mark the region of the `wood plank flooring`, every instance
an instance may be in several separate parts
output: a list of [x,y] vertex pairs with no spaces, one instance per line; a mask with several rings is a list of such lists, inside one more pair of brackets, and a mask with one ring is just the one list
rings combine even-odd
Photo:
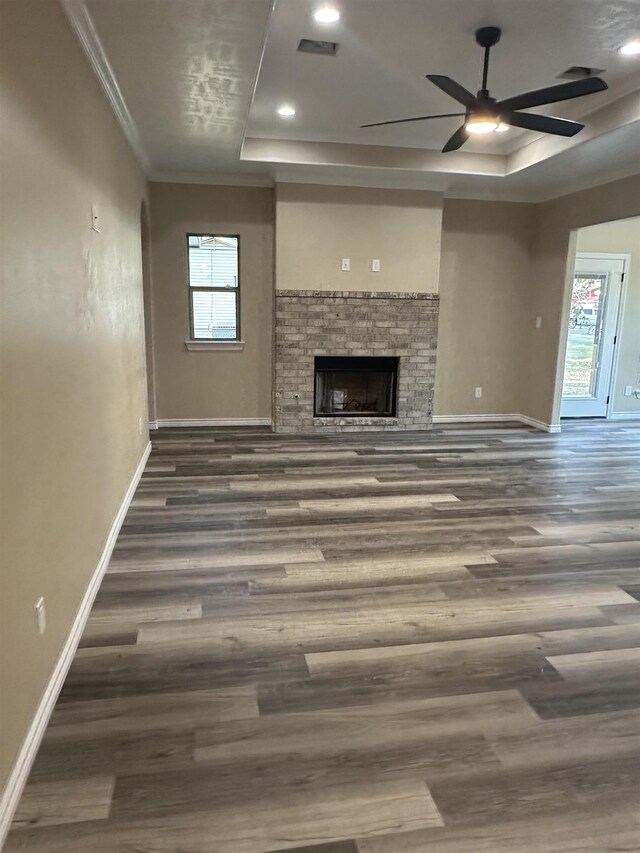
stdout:
[[259,430],[161,430],[153,434],[153,450],[19,806],[5,851],[73,853],[597,853],[640,850],[640,422],[575,422],[553,436],[526,429],[448,429],[429,433],[278,436]]

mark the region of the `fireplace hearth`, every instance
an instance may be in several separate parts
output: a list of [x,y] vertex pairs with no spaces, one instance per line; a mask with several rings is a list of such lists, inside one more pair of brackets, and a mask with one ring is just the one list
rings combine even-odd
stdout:
[[315,382],[314,415],[318,417],[395,417],[398,364],[398,357],[317,356],[314,365]]

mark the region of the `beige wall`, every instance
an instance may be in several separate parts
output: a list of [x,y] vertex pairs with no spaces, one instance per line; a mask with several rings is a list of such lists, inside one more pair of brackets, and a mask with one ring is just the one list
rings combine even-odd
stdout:
[[[272,189],[157,183],[150,184],[151,249],[156,416],[160,419],[271,418],[271,394],[273,271],[273,194]],[[238,234],[240,238],[241,335],[245,343],[244,351],[187,351],[185,341],[189,336],[186,236],[188,232]]]
[[[441,304],[435,407],[435,415],[524,414],[546,423],[552,422],[567,261],[572,230],[594,222],[639,213],[639,176],[541,204],[446,200],[431,192],[289,184],[277,186],[275,207],[276,285],[277,289],[440,290]],[[154,184],[151,190],[154,340],[157,416],[162,419],[269,418],[271,410],[272,266],[273,215],[271,190],[251,188]],[[184,237],[188,230],[245,232],[241,259],[244,353],[190,353],[183,348],[188,326]],[[373,256],[381,258],[381,273],[372,273],[368,267]],[[340,271],[340,258],[351,258],[351,272]],[[475,399],[474,387],[483,387],[483,397]]]
[[[535,210],[532,204],[455,200],[445,200],[443,219],[440,279],[440,313],[434,414],[448,416],[512,413],[521,413],[526,392],[522,380],[526,355],[523,345],[523,330],[536,322],[529,308],[531,249]],[[482,398],[475,399],[475,386],[483,387]]]
[[[278,184],[276,199],[276,289],[392,291],[437,292],[442,212],[442,197],[439,193],[409,190],[360,188],[294,184]],[[374,257],[381,260],[381,272],[371,273],[371,261]],[[340,267],[342,258],[351,258],[351,271],[343,272]]]
[[576,251],[586,253],[630,254],[629,267],[625,278],[623,316],[618,342],[618,362],[614,385],[613,412],[636,412],[640,415],[640,398],[635,396],[624,397],[624,386],[629,385],[640,394],[640,217],[637,217],[579,229],[577,236]]
[[560,354],[562,335],[568,304],[565,298],[569,255],[575,244],[574,230],[586,226],[640,215],[640,174],[628,178],[559,198],[536,206],[536,222],[532,269],[531,306],[532,314],[543,316],[543,327],[539,330],[531,329],[528,342],[526,414],[545,422],[557,421],[559,414],[561,379],[563,366]]
[[[537,205],[494,202],[445,200],[444,208],[440,283],[441,307],[435,406],[436,415],[493,414],[521,413],[549,424],[560,414],[554,389],[561,372],[559,349],[564,320],[567,261],[575,244],[575,230],[583,226],[640,214],[640,175]],[[635,383],[638,358],[638,316],[634,307],[624,320],[624,349],[615,402],[616,411],[634,410],[635,401],[619,396],[622,385]],[[477,401],[473,395],[475,385],[483,386],[483,397]],[[636,286],[635,277],[629,294],[634,306]],[[537,329],[535,321],[539,315],[543,324]],[[622,235],[625,245],[630,235]]]
[[[537,205],[494,202],[445,200],[444,208],[440,283],[441,307],[435,406],[435,415],[497,414],[520,413],[550,424],[559,416],[559,400],[554,392],[562,370],[559,358],[561,334],[564,324],[567,261],[574,248],[576,228],[640,213],[640,175]],[[631,310],[627,311],[615,405],[617,411],[635,410],[636,399],[620,397],[623,384],[635,384],[638,366],[639,321],[635,294],[637,288],[635,276],[629,290]],[[597,243],[602,246],[627,245],[636,232],[620,234],[618,243],[608,240]],[[483,386],[483,397],[477,401],[473,395],[475,385]],[[538,329],[535,322],[539,315],[543,324]]]
[[[2,491],[1,572],[0,783],[3,787],[101,554],[109,530],[148,439],[137,429],[140,418],[146,434],[145,374],[139,218],[145,183],[58,3],[35,0],[3,0],[1,14],[0,135],[2,315],[1,335]],[[46,599],[47,629],[42,637],[37,632],[34,604],[41,595]],[[90,204],[99,205],[102,234],[90,231]]]

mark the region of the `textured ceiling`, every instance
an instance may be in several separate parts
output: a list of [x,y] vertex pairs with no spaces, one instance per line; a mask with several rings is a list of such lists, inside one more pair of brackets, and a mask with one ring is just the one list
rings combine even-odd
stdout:
[[[593,109],[630,85],[638,86],[639,64],[617,54],[617,47],[628,39],[633,27],[640,28],[640,1],[636,0],[614,3],[591,0],[394,0],[359,0],[343,3],[343,16],[336,26],[319,25],[312,20],[313,0],[278,0],[270,27],[263,63],[248,126],[249,136],[431,148],[438,149],[461,122],[456,118],[360,130],[359,124],[418,115],[459,111],[457,104],[425,79],[427,72],[452,76],[474,93],[480,86],[483,52],[473,39],[477,27],[495,23],[503,28],[502,38],[492,51],[488,86],[498,98],[560,82],[556,76],[573,64],[604,68],[611,92],[571,104],[573,113]],[[295,51],[301,36],[339,41],[336,57],[312,56]],[[275,115],[275,107],[283,100],[295,104],[298,111],[294,120],[284,120]],[[499,151],[514,131],[490,139],[492,151]],[[568,114],[567,103],[553,107],[554,114]],[[476,143],[476,151],[487,147],[485,140]]]
[[[195,180],[224,174],[358,184],[423,186],[462,195],[530,199],[545,198],[640,170],[640,58],[623,58],[616,52],[621,43],[640,35],[640,0],[355,0],[335,0],[343,15],[338,25],[320,26],[311,19],[317,0],[278,0],[272,13],[272,0],[83,0],[155,177],[191,176]],[[479,85],[482,55],[472,36],[476,27],[490,24],[502,26],[503,37],[493,51],[489,87],[499,97],[559,82],[556,76],[572,64],[604,68],[610,92],[551,107],[552,114],[575,118],[586,116],[587,129],[572,140],[551,140],[516,130],[469,143],[462,152],[442,156],[438,149],[458,124],[455,119],[368,130],[359,129],[360,123],[455,109],[455,104],[424,79],[426,73],[448,74],[475,92]],[[300,37],[335,40],[340,44],[336,58],[302,55],[295,50]],[[283,120],[274,113],[281,102],[292,102],[298,111],[294,119]]]
[[247,170],[237,161],[273,0],[84,0],[154,171],[191,171],[236,172]]

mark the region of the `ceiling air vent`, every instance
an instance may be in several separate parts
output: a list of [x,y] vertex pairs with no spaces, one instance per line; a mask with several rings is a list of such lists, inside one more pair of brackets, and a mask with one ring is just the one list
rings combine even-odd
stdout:
[[573,80],[582,79],[594,76],[603,73],[604,69],[595,68],[583,66],[571,66],[563,72],[556,76],[559,78]]
[[323,55],[330,56],[335,56],[338,48],[338,43],[334,42],[308,39],[304,38],[300,40],[297,50],[304,53]]

